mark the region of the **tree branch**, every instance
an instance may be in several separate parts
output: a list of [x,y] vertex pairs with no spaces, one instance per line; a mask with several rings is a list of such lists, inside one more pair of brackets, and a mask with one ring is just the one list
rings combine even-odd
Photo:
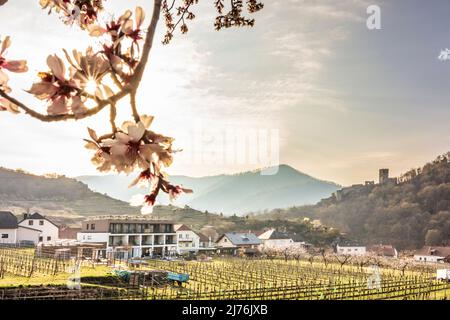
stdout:
[[147,30],[147,34],[143,48],[142,55],[141,59],[136,68],[134,74],[130,83],[133,88],[133,90],[137,90],[142,79],[144,71],[148,61],[149,56],[153,43],[156,27],[160,17],[161,8],[162,0],[154,0],[153,12],[151,22]]
[[92,116],[96,114],[109,105],[114,104],[130,93],[130,88],[128,87],[122,90],[118,93],[111,97],[107,100],[100,100],[96,107],[89,109],[84,113],[76,115],[74,114],[52,115],[48,115],[40,113],[35,111],[16,99],[10,96],[2,90],[0,90],[0,96],[1,96],[17,106],[30,116],[44,122],[52,122],[70,120],[78,120],[86,118]]
[[130,93],[130,103],[132,111],[132,114],[135,121],[137,124],[140,120],[140,117],[138,111],[137,112],[136,97],[136,91],[134,91]]
[[115,103],[111,103],[110,110],[110,122],[112,130],[114,134],[117,132],[117,128],[115,122],[116,117],[117,113],[116,107]]

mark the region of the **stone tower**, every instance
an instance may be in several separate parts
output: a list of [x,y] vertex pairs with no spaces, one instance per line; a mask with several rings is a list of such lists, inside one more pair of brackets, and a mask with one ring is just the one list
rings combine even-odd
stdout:
[[379,172],[379,183],[382,184],[387,183],[389,180],[389,169],[380,169]]

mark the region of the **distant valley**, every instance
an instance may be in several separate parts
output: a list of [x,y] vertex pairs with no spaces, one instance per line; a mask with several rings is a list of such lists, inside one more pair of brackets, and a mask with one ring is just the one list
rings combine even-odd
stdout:
[[[194,194],[182,195],[173,205],[182,206],[187,205],[192,208],[202,211],[221,213],[225,215],[242,215],[252,212],[260,212],[266,210],[311,204],[315,204],[322,199],[330,196],[335,191],[341,187],[335,183],[319,180],[286,165],[280,165],[275,175],[263,175],[260,170],[252,171],[231,175],[221,175],[197,178],[184,176],[171,176],[170,180],[175,184],[179,184],[194,190]],[[129,183],[134,178],[121,175],[109,175],[105,176],[83,176],[75,178],[86,184],[93,190],[123,201],[128,201],[133,194],[146,192],[137,188],[128,188]],[[164,194],[158,198],[159,203],[165,205],[169,204],[168,197]]]

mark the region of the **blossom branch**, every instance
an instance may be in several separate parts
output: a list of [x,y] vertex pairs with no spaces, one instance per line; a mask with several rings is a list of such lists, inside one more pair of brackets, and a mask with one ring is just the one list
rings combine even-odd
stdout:
[[134,90],[137,90],[142,79],[149,57],[150,52],[152,48],[155,33],[158,21],[159,21],[161,9],[162,0],[154,0],[153,12],[152,16],[151,21],[148,27],[144,45],[143,47],[141,59],[136,68],[133,76],[130,83]]
[[136,91],[134,91],[130,93],[130,103],[132,111],[132,114],[135,121],[137,124],[140,120],[140,116],[137,110],[136,97]]
[[108,106],[117,102],[126,96],[130,93],[130,88],[124,88],[123,90],[111,97],[107,100],[100,100],[97,105],[97,106],[92,108],[81,114],[67,114],[55,115],[43,114],[35,111],[16,99],[10,96],[4,91],[0,89],[0,96],[6,99],[21,109],[27,114],[32,117],[44,122],[51,122],[71,120],[78,120],[86,118],[94,115],[98,113]]

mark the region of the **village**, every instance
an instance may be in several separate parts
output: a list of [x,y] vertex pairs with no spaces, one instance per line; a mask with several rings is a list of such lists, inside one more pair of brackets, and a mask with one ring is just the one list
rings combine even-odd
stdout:
[[[361,281],[365,286],[375,278],[376,287],[381,290],[389,290],[389,283],[385,289],[381,281],[396,283],[405,279],[410,283],[412,278],[416,279],[409,294],[426,294],[419,288],[428,288],[427,294],[444,288],[446,299],[450,276],[450,247],[438,247],[426,246],[416,251],[399,251],[390,244],[363,245],[347,240],[329,247],[313,245],[299,239],[297,235],[273,228],[261,230],[237,230],[220,234],[211,226],[207,226],[200,232],[184,224],[177,224],[171,221],[139,216],[99,216],[87,218],[79,227],[58,226],[49,218],[37,212],[23,214],[20,219],[9,211],[0,211],[0,291],[2,278],[7,279],[9,273],[29,280],[43,274],[55,277],[59,274],[75,276],[76,282],[66,288],[82,288],[84,282],[80,269],[89,266],[89,270],[104,270],[101,277],[113,275],[141,288],[158,287],[163,298],[178,299],[183,297],[178,288],[192,288],[185,298],[207,294],[209,298],[222,298],[219,291],[210,288],[207,284],[215,285],[208,275],[212,272],[223,272],[225,287],[233,286],[233,292],[239,296],[246,290],[268,294],[270,299],[287,295],[284,288],[288,284],[295,288],[293,295],[298,299],[299,290],[305,287],[305,275],[323,272],[320,276],[314,275],[309,281],[318,282],[329,290],[330,281]],[[251,272],[264,276],[270,280],[255,280]],[[342,278],[342,274],[356,276],[351,280]],[[287,278],[290,273],[297,276],[291,279]],[[225,280],[227,272],[232,276]]]

